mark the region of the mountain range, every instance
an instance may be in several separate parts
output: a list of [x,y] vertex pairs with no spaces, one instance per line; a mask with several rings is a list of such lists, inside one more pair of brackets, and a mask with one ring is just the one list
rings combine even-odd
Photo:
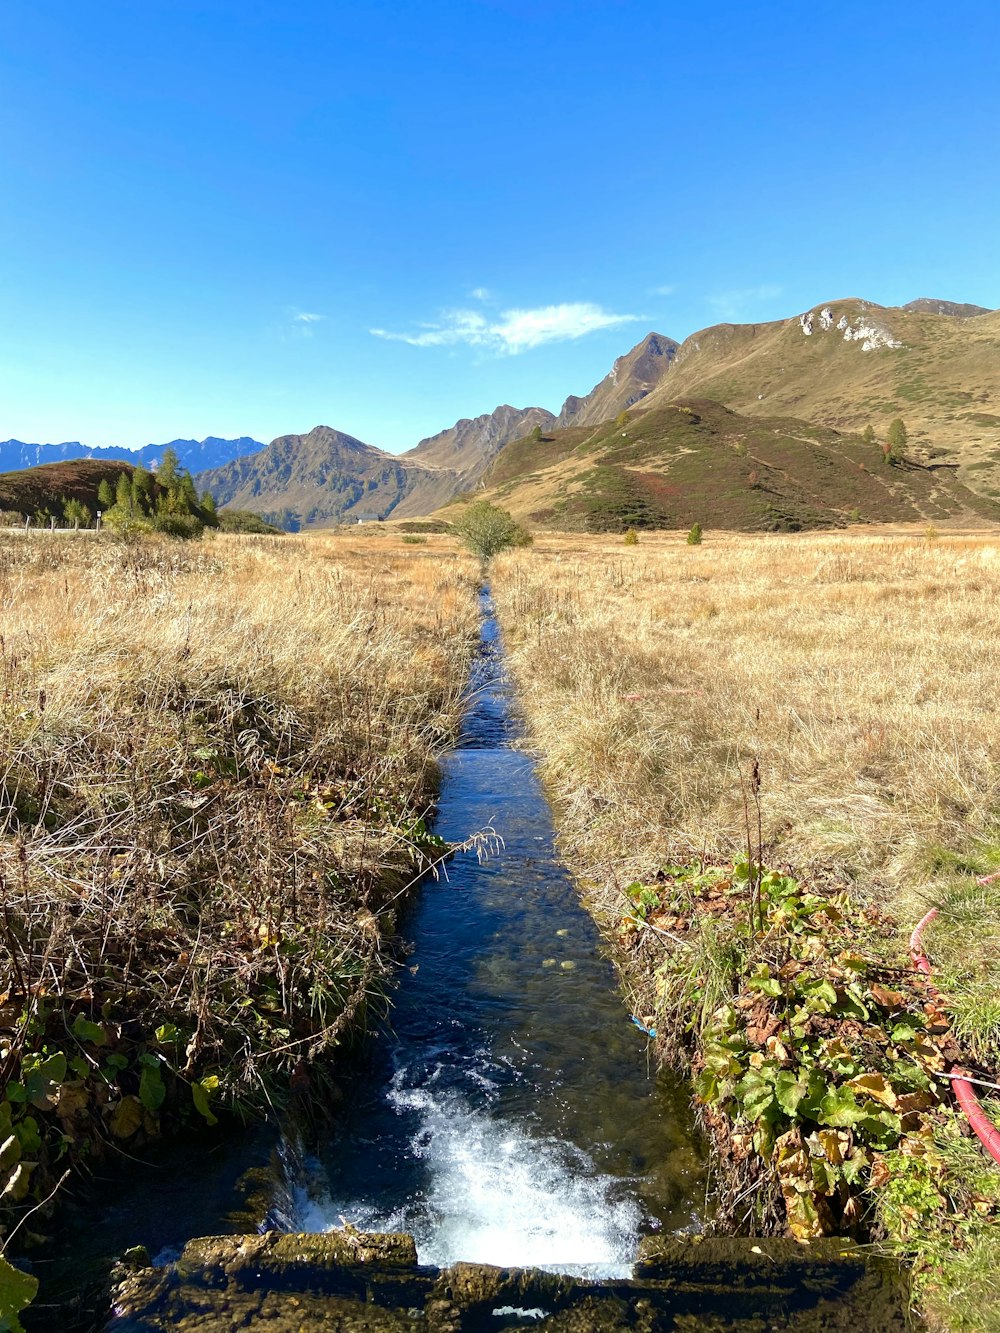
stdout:
[[[908,433],[906,473],[892,469],[893,502],[887,501],[886,473],[875,487],[848,485],[830,512],[902,513],[908,494],[915,514],[991,513],[1000,491],[1000,311],[927,297],[894,308],[852,298],[826,302],[783,320],[759,324],[716,324],[678,342],[654,331],[618,360],[586,396],[569,395],[559,411],[504,405],[428,437],[403,454],[393,455],[328,426],[279,437],[266,446],[252,439],[171,442],[181,460],[220,504],[250,510],[286,527],[327,526],[369,515],[404,519],[429,514],[474,490],[502,494],[517,512],[568,526],[601,526],[601,505],[616,506],[601,490],[612,474],[589,478],[596,505],[578,504],[566,469],[582,474],[602,465],[618,469],[612,491],[644,492],[637,475],[663,472],[654,455],[661,442],[667,471],[684,470],[669,441],[684,438],[710,471],[730,455],[707,448],[708,438],[732,441],[754,437],[768,455],[780,438],[796,457],[803,446],[825,454],[827,467],[865,472],[864,453],[855,461],[850,440],[870,424],[880,440],[895,417],[904,419]],[[829,508],[796,463],[792,517],[776,502],[767,514],[755,503],[769,487],[743,485],[730,521],[738,525],[809,521]],[[122,450],[83,450],[80,445],[30,446],[11,441],[0,445],[0,467],[25,466],[53,457],[92,456],[151,462],[167,447],[150,445],[135,455]],[[701,423],[698,434],[676,436],[677,416],[663,410],[687,402]],[[770,490],[781,498],[780,472],[762,456],[753,472],[771,477]],[[652,504],[648,519],[681,521],[681,508]],[[635,453],[640,427],[643,445],[632,464],[622,454],[622,433]]]
[[192,472],[217,467],[241,455],[254,453],[264,448],[263,443],[249,437],[230,439],[209,436],[202,440],[176,439],[163,444],[148,444],[135,451],[118,446],[88,448],[77,441],[54,444],[27,443],[14,439],[0,441],[0,472],[17,471],[45,464],[85,458],[118,460],[153,469],[167,448],[174,449],[181,467]]
[[597,422],[620,413],[649,395],[667,372],[677,347],[674,341],[653,332],[617,361],[607,376],[585,397],[569,396],[558,415],[540,407],[517,408],[501,404],[492,413],[460,421],[399,455],[390,454],[322,425],[305,434],[279,437],[259,453],[201,473],[195,479],[200,489],[209,489],[218,503],[258,512],[269,521],[288,527],[331,525],[373,512],[381,517],[410,518],[424,515],[478,486],[500,453],[514,441],[565,427]]

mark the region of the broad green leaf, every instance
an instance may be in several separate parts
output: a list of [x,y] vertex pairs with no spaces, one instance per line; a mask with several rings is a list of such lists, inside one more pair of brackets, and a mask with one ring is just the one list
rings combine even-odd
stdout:
[[841,1128],[847,1128],[857,1124],[865,1118],[865,1111],[858,1103],[852,1091],[846,1088],[831,1088],[821,1102],[817,1118],[820,1124]]
[[747,988],[772,997],[779,997],[782,993],[780,981],[770,975],[768,967],[765,963],[759,967],[755,973],[746,982]]
[[57,1052],[39,1063],[27,1073],[25,1080],[25,1092],[27,1100],[40,1110],[50,1109],[55,1103],[60,1084],[65,1080],[68,1068],[67,1057],[61,1052]]
[[98,1046],[106,1045],[107,1039],[104,1027],[87,1019],[82,1015],[78,1015],[73,1024],[71,1031],[81,1042],[88,1043]]
[[711,1070],[706,1068],[700,1072],[695,1082],[695,1093],[699,1100],[707,1104],[712,1105],[718,1101],[719,1093],[719,1080],[716,1074]]
[[21,1146],[22,1152],[31,1155],[40,1151],[42,1144],[38,1123],[35,1117],[28,1115],[16,1125],[14,1131]]
[[811,985],[805,991],[810,1001],[809,1008],[816,1012],[820,1006],[814,1006],[812,1002],[817,1001],[826,1006],[826,1013],[837,1001],[837,993],[835,987],[826,979]]
[[841,1174],[839,1168],[822,1158],[811,1158],[810,1163],[814,1188],[818,1193],[829,1196],[835,1192]]
[[155,1035],[157,1043],[164,1045],[176,1044],[181,1036],[179,1030],[173,1023],[164,1023],[156,1029]]
[[910,1018],[908,1018],[892,1026],[890,1034],[894,1043],[908,1042],[915,1039],[920,1029],[914,1024]]
[[14,1267],[2,1256],[0,1256],[0,1329],[10,1330],[10,1333],[23,1333],[23,1327],[18,1317],[22,1311],[30,1305],[37,1293],[39,1284],[37,1278]]
[[155,1113],[161,1108],[166,1096],[166,1088],[159,1067],[146,1064],[142,1069],[140,1077],[139,1098],[143,1106],[149,1111]]
[[869,1114],[862,1116],[855,1126],[856,1135],[874,1147],[885,1149],[895,1147],[901,1135],[901,1122],[899,1117],[891,1112],[883,1110],[875,1114]]
[[870,1012],[861,989],[856,983],[851,983],[845,989],[845,997],[844,1010],[864,1020],[870,1019]]
[[210,1092],[215,1090],[214,1086],[211,1090],[207,1085],[212,1081],[217,1088],[218,1080],[215,1076],[211,1076],[198,1082],[191,1083],[192,1097],[195,1108],[205,1119],[210,1126],[216,1125],[219,1121],[212,1111],[209,1102]]
[[735,1092],[741,1112],[745,1118],[755,1121],[760,1119],[774,1103],[774,1085],[754,1075],[752,1070],[737,1086]]
[[791,1071],[781,1071],[775,1079],[774,1094],[778,1105],[785,1114],[791,1118],[795,1118],[800,1104],[807,1093],[807,1083],[799,1078]]

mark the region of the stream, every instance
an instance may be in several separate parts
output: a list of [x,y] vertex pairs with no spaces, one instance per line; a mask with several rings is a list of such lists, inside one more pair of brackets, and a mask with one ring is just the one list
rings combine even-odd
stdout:
[[334,1137],[316,1159],[290,1162],[290,1188],[270,1220],[284,1230],[323,1231],[349,1222],[366,1231],[403,1230],[415,1236],[420,1262],[444,1267],[458,1260],[541,1267],[595,1277],[628,1276],[642,1233],[697,1228],[704,1195],[703,1160],[691,1123],[686,1086],[653,1068],[646,1037],[631,1023],[594,924],[557,856],[551,814],[531,756],[513,746],[521,737],[492,603],[483,592],[481,644],[471,672],[468,707],[456,749],[445,759],[435,831],[450,842],[461,843],[477,830],[495,834],[492,852],[460,851],[446,866],[447,875],[424,884],[404,927],[414,948],[395,994],[388,1023],[373,1042],[370,1070],[348,1097]]
[[37,1262],[45,1296],[25,1319],[29,1329],[81,1333],[100,1327],[98,1278],[129,1245],[144,1245],[158,1264],[171,1261],[191,1237],[253,1230],[325,1231],[348,1222],[365,1231],[405,1230],[415,1236],[420,1263],[443,1267],[462,1259],[608,1278],[628,1276],[643,1234],[699,1230],[705,1190],[705,1156],[692,1122],[685,1083],[655,1069],[646,1037],[631,1022],[595,926],[556,852],[552,817],[531,756],[515,747],[521,736],[491,601],[483,592],[481,643],[471,669],[467,710],[456,747],[445,759],[435,831],[451,843],[465,843],[475,831],[489,831],[486,855],[463,850],[450,859],[437,880],[427,876],[403,914],[401,928],[412,947],[384,1023],[371,1035],[350,1077],[323,1147],[304,1157],[291,1130],[280,1138],[273,1127],[251,1128],[194,1153],[185,1143],[162,1144],[156,1160],[102,1187],[99,1205],[71,1199],[60,1248]]

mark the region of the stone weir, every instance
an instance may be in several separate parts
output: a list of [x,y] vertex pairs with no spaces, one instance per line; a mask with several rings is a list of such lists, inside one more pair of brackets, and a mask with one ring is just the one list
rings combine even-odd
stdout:
[[600,1280],[464,1262],[442,1269],[418,1265],[414,1240],[406,1234],[369,1234],[349,1228],[318,1234],[274,1233],[203,1238],[189,1242],[175,1264],[156,1269],[134,1254],[132,1267],[117,1272],[111,1333],[228,1333],[238,1329],[274,1333],[325,1330],[329,1333],[482,1333],[515,1328],[545,1329],[553,1333],[668,1333],[671,1329],[691,1333],[768,1333],[792,1329],[802,1333],[904,1333],[907,1324],[898,1268],[847,1242],[831,1239],[804,1243],[776,1239],[647,1237],[630,1279]]

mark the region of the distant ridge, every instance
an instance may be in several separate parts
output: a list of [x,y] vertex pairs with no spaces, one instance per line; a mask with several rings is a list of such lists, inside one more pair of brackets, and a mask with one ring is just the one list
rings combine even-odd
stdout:
[[461,419],[453,426],[421,441],[402,456],[422,466],[451,468],[461,473],[467,481],[476,481],[498,452],[507,444],[528,434],[537,427],[546,430],[555,424],[556,419],[552,413],[541,407],[519,409],[502,404],[492,412],[473,419]]
[[353,520],[362,512],[389,516],[417,486],[422,486],[425,497],[418,512],[426,514],[452,497],[459,490],[457,474],[447,470],[433,471],[415,466],[340,431],[321,425],[304,434],[280,436],[255,454],[238,458],[219,468],[202,472],[195,477],[197,487],[210,490],[218,504],[259,513],[268,521],[293,530],[303,526],[325,526]]
[[[895,417],[903,418],[908,432],[907,456],[913,464],[957,469],[968,488],[992,501],[1000,496],[1000,310],[924,296],[897,308],[855,298],[832,300],[784,319],[758,324],[720,323],[698,331],[681,343],[652,331],[614,363],[608,374],[585,396],[567,396],[557,416],[539,405],[520,408],[505,404],[474,418],[464,418],[397,456],[327,426],[279,437],[267,446],[251,438],[170,441],[200,487],[210,489],[219,504],[250,510],[286,527],[352,522],[361,511],[399,519],[426,515],[465,492],[483,487],[485,475],[514,447],[520,460],[549,455],[550,436],[569,430],[592,430],[627,413],[633,426],[646,413],[682,399],[716,402],[748,418],[789,418],[853,434],[870,424],[880,440]],[[22,469],[47,461],[86,457],[152,465],[167,445],[149,445],[135,453],[117,448],[87,450],[78,443],[30,445],[14,440],[0,443],[0,469]]]
[[970,318],[978,315],[990,313],[988,308],[973,304],[965,303],[959,303],[922,297],[907,303],[901,309],[921,313],[930,313],[959,318]]
[[0,441],[0,472],[17,471],[49,463],[79,459],[115,459],[149,468],[158,463],[167,447],[174,450],[182,467],[193,473],[209,467],[216,467],[242,455],[256,452],[264,447],[263,443],[250,437],[231,439],[209,436],[202,440],[177,439],[161,444],[149,444],[135,451],[119,446],[89,448],[77,441],[54,444],[27,443],[14,439]]

